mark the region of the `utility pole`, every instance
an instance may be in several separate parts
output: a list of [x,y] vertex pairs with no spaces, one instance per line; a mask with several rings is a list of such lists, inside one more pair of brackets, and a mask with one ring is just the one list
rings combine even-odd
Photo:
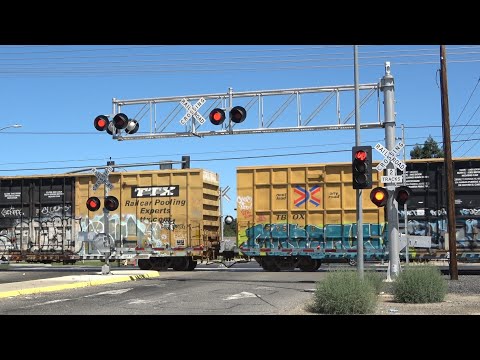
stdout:
[[[363,239],[363,212],[362,189],[356,189],[357,206],[357,210],[356,215],[357,219],[357,269],[360,279],[363,279],[364,275],[364,262]],[[354,84],[355,106],[355,145],[360,147],[360,116],[359,93],[359,84],[358,61],[358,47],[356,44],[354,47]]]
[[441,93],[442,119],[444,159],[444,164],[446,176],[447,206],[448,235],[449,243],[449,249],[450,259],[449,264],[450,280],[458,280],[458,274],[456,248],[456,223],[455,210],[454,187],[454,182],[453,163],[451,153],[450,120],[449,120],[448,87],[447,81],[446,58],[445,45],[440,45],[440,57],[441,69],[440,73]]
[[[394,278],[398,277],[400,264],[399,255],[399,240],[398,211],[396,203],[392,195],[395,189],[395,183],[388,183],[386,187],[389,192],[389,196],[387,201],[386,208],[388,220],[389,257],[389,265],[388,274]],[[385,117],[384,122],[386,147],[389,151],[394,149],[395,145],[395,133],[396,129],[394,105],[394,79],[390,71],[390,62],[385,62],[385,74],[381,81],[381,89],[384,93],[384,111]],[[390,161],[387,166],[387,170],[395,167]]]

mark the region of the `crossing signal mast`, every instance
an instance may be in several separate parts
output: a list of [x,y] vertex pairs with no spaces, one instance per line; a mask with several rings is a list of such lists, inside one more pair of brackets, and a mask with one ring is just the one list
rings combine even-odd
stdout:
[[[115,245],[114,243],[110,243],[109,224],[109,212],[117,210],[119,206],[119,201],[117,197],[108,194],[108,191],[113,188],[113,184],[111,184],[108,178],[109,173],[113,171],[113,167],[108,166],[103,173],[94,168],[92,170],[93,174],[96,176],[97,180],[92,188],[95,192],[103,183],[104,187],[104,234],[103,232],[104,239],[104,243],[108,245],[108,249],[105,252],[105,265],[102,266],[102,275],[110,274],[109,259],[111,252]],[[96,196],[90,196],[85,203],[88,210],[94,212],[100,209],[101,205],[101,200]],[[95,127],[104,127],[108,126],[108,117],[100,116],[95,119]]]

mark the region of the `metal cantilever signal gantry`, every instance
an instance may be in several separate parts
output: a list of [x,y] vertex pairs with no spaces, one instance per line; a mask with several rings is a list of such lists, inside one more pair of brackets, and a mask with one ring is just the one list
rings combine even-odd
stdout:
[[[255,91],[234,92],[231,87],[224,93],[122,100],[113,98],[112,103],[112,117],[120,112],[124,113],[131,119],[138,120],[141,129],[135,135],[119,130],[112,135],[114,140],[134,140],[196,136],[197,137],[225,135],[270,133],[329,130],[354,129],[354,85],[344,85],[342,86],[331,86]],[[362,117],[370,120],[360,124],[360,128],[382,128],[381,117],[380,83],[359,84],[360,104],[364,108],[370,106],[369,111]],[[241,123],[234,123],[228,119],[221,125],[212,125],[208,119],[210,112],[216,108],[228,110],[237,105],[244,107],[248,114],[246,120]],[[343,115],[340,106],[342,96],[342,104],[349,104],[350,111]]]

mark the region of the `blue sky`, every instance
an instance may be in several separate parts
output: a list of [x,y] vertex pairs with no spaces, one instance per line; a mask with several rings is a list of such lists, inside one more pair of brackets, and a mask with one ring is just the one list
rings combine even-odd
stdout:
[[[2,105],[0,128],[16,123],[23,124],[21,129],[8,128],[0,132],[4,154],[0,163],[0,176],[64,173],[75,169],[69,167],[86,167],[105,165],[110,156],[117,164],[139,163],[166,160],[180,161],[182,155],[191,155],[191,166],[203,168],[219,173],[222,186],[230,186],[230,202],[224,201],[224,214],[234,214],[236,191],[236,168],[240,166],[349,162],[356,132],[349,130],[183,138],[125,141],[115,141],[105,133],[96,131],[92,123],[97,114],[111,114],[112,98],[127,99],[226,93],[230,86],[235,91],[269,90],[321,86],[353,85],[353,45],[259,45],[225,46],[215,45],[135,46],[131,45],[35,46],[0,46],[0,101]],[[440,45],[385,45],[365,46],[359,45],[359,76],[361,84],[378,82],[384,74],[384,62],[390,61],[395,83],[397,137],[401,136],[400,125],[405,125],[407,157],[415,144],[421,144],[430,134],[441,146],[442,140],[439,68]],[[452,147],[454,157],[478,157],[480,149],[480,115],[476,111],[480,103],[480,90],[476,89],[480,76],[480,46],[464,45],[447,46],[447,67]],[[366,145],[384,144],[384,129],[361,130],[361,144]],[[351,98],[341,99],[343,116],[354,109],[353,92]],[[374,108],[366,104],[360,114],[362,123],[369,119]],[[325,152],[312,155],[286,156],[303,152]],[[145,120],[140,126],[140,132],[147,130],[149,124]],[[231,160],[214,160],[243,156],[250,158]],[[251,158],[263,155],[280,155],[275,157]],[[381,155],[374,152],[374,160],[381,160]],[[325,114],[327,123],[331,123],[327,110]]]

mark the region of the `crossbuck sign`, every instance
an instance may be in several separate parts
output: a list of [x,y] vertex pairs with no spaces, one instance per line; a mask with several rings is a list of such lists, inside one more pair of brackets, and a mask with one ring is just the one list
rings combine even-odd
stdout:
[[96,168],[92,168],[92,171],[97,178],[96,182],[93,186],[93,190],[95,191],[101,184],[105,184],[106,185],[104,186],[110,190],[115,186],[109,182],[108,177],[109,173],[113,171],[113,167],[108,166],[105,170],[104,173],[99,172]]
[[378,142],[375,146],[375,149],[381,153],[384,157],[383,161],[378,164],[375,169],[378,171],[384,170],[390,162],[397,168],[403,172],[404,172],[406,168],[406,164],[400,160],[396,158],[399,152],[404,148],[404,143],[400,142],[390,151]]
[[197,102],[196,104],[192,106],[188,101],[187,99],[183,98],[180,102],[180,103],[187,111],[187,112],[182,118],[180,121],[180,124],[185,125],[185,124],[192,116],[196,118],[197,121],[201,124],[202,124],[206,121],[205,119],[198,111],[202,105],[206,102],[205,98],[201,97]]

